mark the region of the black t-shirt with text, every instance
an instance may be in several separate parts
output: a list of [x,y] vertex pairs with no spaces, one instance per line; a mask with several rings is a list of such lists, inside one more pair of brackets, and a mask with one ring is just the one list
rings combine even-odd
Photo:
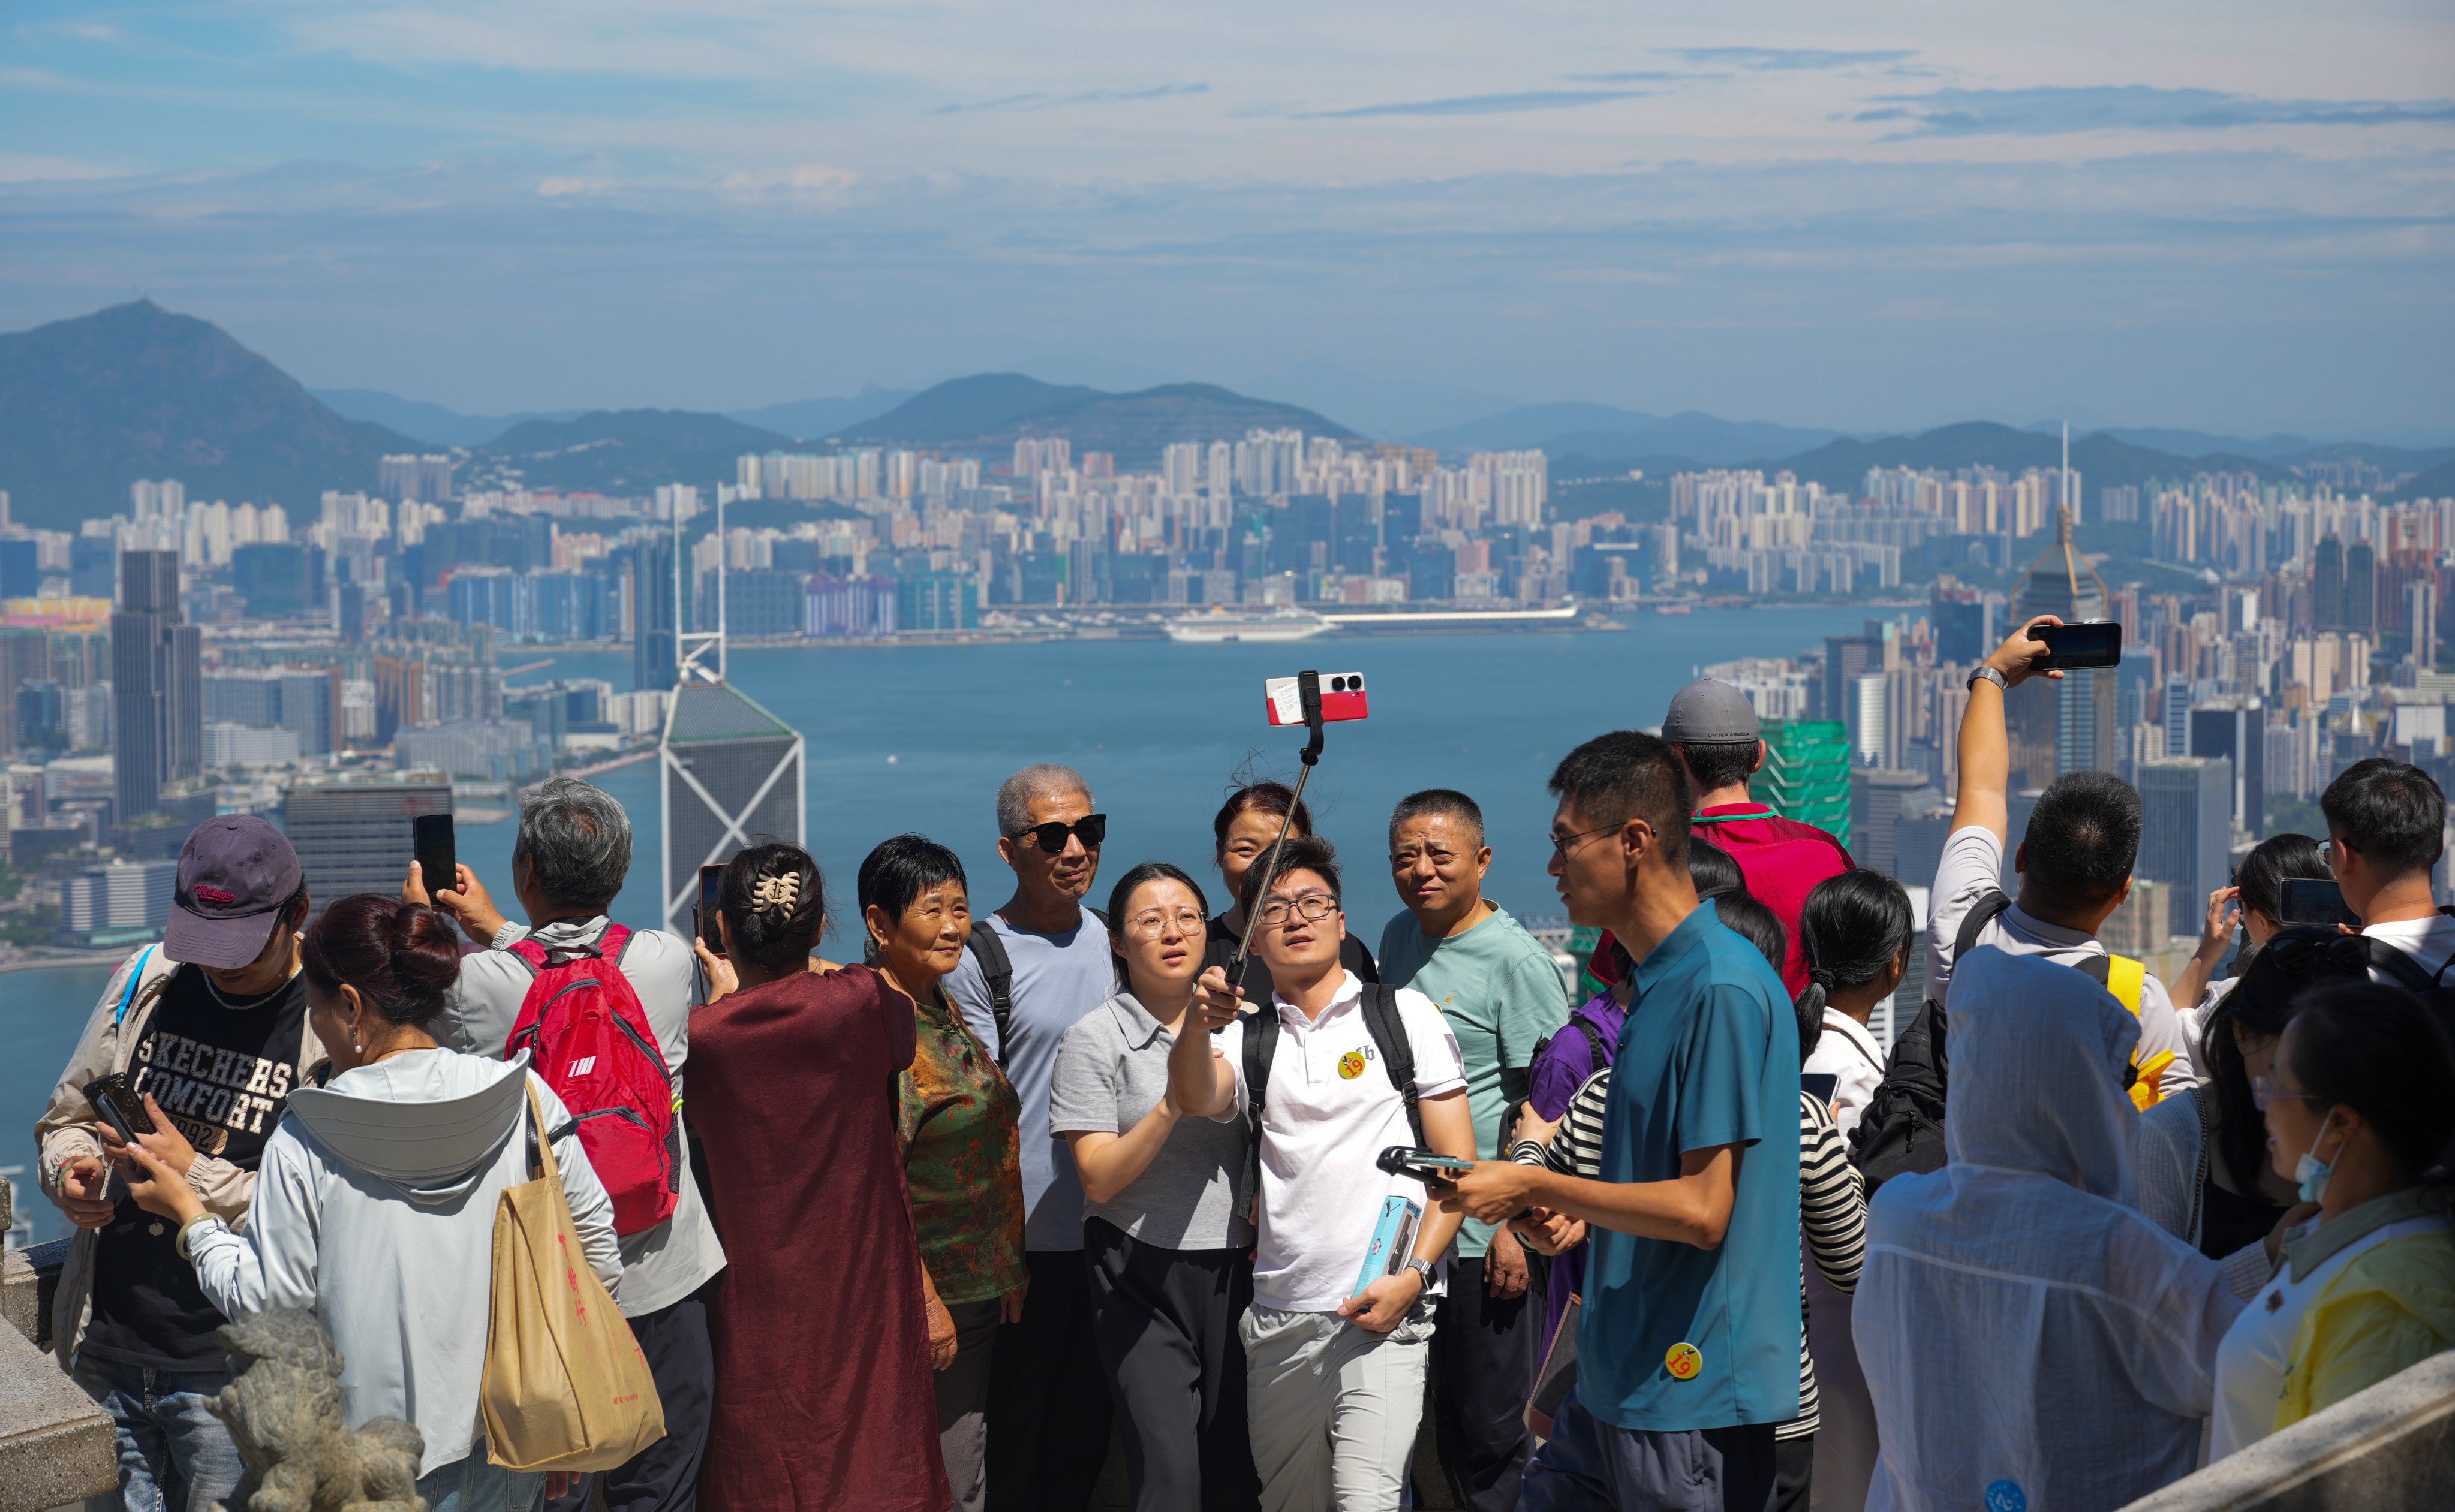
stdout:
[[[150,1095],[198,1153],[254,1171],[296,1083],[305,1008],[303,982],[297,975],[273,994],[254,998],[219,998],[200,969],[183,966],[173,974],[128,1063],[129,1082],[137,1093]],[[124,1196],[111,1223],[99,1233],[91,1320],[79,1349],[122,1363],[182,1371],[219,1371],[228,1365],[215,1333],[226,1320],[202,1294],[190,1262],[175,1251],[176,1223],[147,1213]]]

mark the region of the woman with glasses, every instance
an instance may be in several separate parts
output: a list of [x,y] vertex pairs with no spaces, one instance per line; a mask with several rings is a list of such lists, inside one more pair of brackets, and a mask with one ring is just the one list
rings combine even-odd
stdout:
[[1113,888],[1108,906],[1119,978],[1117,993],[1065,1032],[1051,1092],[1050,1130],[1069,1143],[1085,1193],[1084,1247],[1091,1283],[1094,1340],[1121,1412],[1132,1502],[1138,1512],[1253,1508],[1259,1496],[1247,1428],[1245,1358],[1236,1331],[1252,1289],[1249,1132],[1244,1119],[1183,1119],[1168,1092],[1168,1059],[1204,966],[1207,900],[1191,877],[1172,864],[1149,861],[1128,871]]
[[[1257,865],[1268,865],[1268,855],[1285,825],[1289,838],[1315,835],[1309,807],[1295,800],[1292,791],[1279,782],[1268,781],[1244,786],[1229,795],[1214,816],[1215,859],[1230,906],[1208,922],[1203,965],[1227,966],[1246,933],[1247,920],[1240,902],[1246,874]],[[1373,954],[1350,932],[1340,946],[1340,965],[1367,984],[1381,980]],[[1256,954],[1248,957],[1240,985],[1241,996],[1248,1001],[1268,1004],[1275,988],[1268,969]]]
[[915,1015],[915,1049],[897,1082],[897,1123],[921,1260],[940,1446],[958,1510],[978,1512],[985,1499],[986,1410],[993,1349],[1000,1326],[1020,1317],[1026,1285],[1017,1094],[943,989],[943,979],[962,958],[972,925],[964,870],[951,849],[909,833],[882,842],[862,862],[856,881],[869,965],[911,998]]
[[2455,1343],[2455,1221],[2449,1219],[2451,1140],[2455,1140],[2455,1053],[2443,1023],[2417,999],[2396,988],[2364,981],[2326,984],[2305,993],[2253,1096],[2263,1113],[2272,1167],[2319,1208],[2316,1223],[2294,1231],[2276,1275],[2235,1320],[2215,1352],[2217,1390],[2209,1453],[2217,1459],[2287,1426]]

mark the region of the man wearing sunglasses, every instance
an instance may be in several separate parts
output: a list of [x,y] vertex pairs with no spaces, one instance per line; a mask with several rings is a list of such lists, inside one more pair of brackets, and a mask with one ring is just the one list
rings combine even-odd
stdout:
[[1092,1337],[1088,1279],[1084,1260],[1084,1192],[1067,1145],[1050,1135],[1050,1089],[1065,1033],[1114,993],[1113,958],[1105,920],[1082,903],[1096,878],[1106,825],[1082,775],[1066,767],[1040,763],[1018,772],[1000,787],[996,799],[1000,855],[1016,874],[1014,893],[992,915],[975,917],[969,950],[943,984],[1018,1093],[1029,1286],[1021,1319],[1001,1327],[991,1354],[986,1458],[987,1501],[992,1507],[1078,1512],[1088,1503],[1109,1444],[1111,1400]]

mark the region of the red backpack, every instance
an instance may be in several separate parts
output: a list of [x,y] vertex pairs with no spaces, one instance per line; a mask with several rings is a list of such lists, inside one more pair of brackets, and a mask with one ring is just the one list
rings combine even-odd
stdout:
[[504,1052],[506,1058],[528,1050],[533,1065],[573,1114],[582,1147],[612,1201],[617,1235],[631,1236],[668,1220],[677,1207],[681,1159],[678,1098],[643,1007],[619,965],[632,932],[610,923],[596,946],[571,943],[550,947],[530,937],[509,947],[535,974]]

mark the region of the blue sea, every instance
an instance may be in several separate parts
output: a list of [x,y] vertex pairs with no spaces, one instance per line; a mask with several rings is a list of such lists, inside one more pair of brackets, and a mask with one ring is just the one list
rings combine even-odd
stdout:
[[[883,837],[917,830],[954,847],[970,872],[976,907],[995,906],[1011,889],[995,846],[993,793],[1004,776],[1032,761],[1058,761],[1084,772],[1110,823],[1103,871],[1111,877],[1141,859],[1168,858],[1210,881],[1210,816],[1228,789],[1257,776],[1294,781],[1303,734],[1267,726],[1262,679],[1304,669],[1364,673],[1372,713],[1365,722],[1335,724],[1306,798],[1323,831],[1349,858],[1349,925],[1373,945],[1398,905],[1379,865],[1387,813],[1396,799],[1422,787],[1459,787],[1483,807],[1494,858],[1486,892],[1516,914],[1558,913],[1546,867],[1552,800],[1543,789],[1552,766],[1578,741],[1610,729],[1658,724],[1669,698],[1703,663],[1793,654],[1861,626],[1863,607],[1701,610],[1689,616],[1631,615],[1624,633],[1417,635],[1207,646],[1134,640],[931,647],[743,649],[731,655],[731,681],[806,736],[806,840],[827,878],[835,952],[858,951],[852,882],[860,858]],[[32,1162],[31,1127],[109,973],[98,967],[0,974],[0,1165]],[[608,773],[598,779],[632,811],[637,837],[633,877],[615,912],[635,927],[658,924],[658,766],[652,759]],[[508,908],[511,823],[461,826],[458,852]],[[515,680],[593,676],[629,686],[628,652],[554,653],[552,664]],[[24,1176],[18,1189],[38,1240],[64,1233],[61,1217]]]

